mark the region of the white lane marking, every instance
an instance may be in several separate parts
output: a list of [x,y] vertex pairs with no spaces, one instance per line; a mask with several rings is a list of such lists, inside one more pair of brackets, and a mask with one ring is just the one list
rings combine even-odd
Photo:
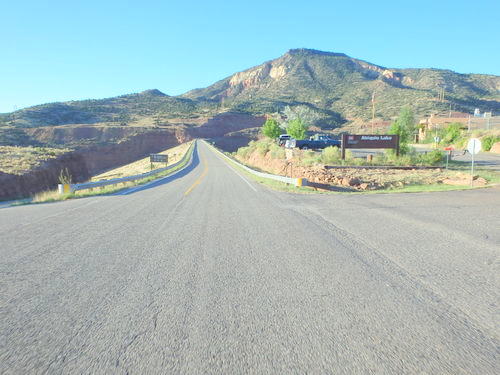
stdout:
[[225,165],[229,168],[246,183],[250,188],[256,192],[257,192],[257,189],[245,178],[238,173],[227,161],[223,160],[221,156],[217,155],[218,154],[211,150],[223,163]]

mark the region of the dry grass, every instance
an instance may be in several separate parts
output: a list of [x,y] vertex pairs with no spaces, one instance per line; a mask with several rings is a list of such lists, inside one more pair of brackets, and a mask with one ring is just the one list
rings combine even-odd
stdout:
[[60,199],[60,195],[59,195],[57,190],[49,190],[51,191],[46,191],[35,194],[35,195],[32,200],[33,203],[37,203],[55,201]]
[[[97,181],[134,175],[144,173],[150,171],[150,166],[149,155],[148,157],[141,159],[129,164],[108,171],[99,175],[93,177],[91,181]],[[168,165],[173,164],[180,160],[188,149],[192,142],[188,142],[172,148],[163,151],[159,154],[168,154]],[[154,164],[154,168],[161,168],[165,165],[156,163],[158,164]]]
[[54,159],[61,155],[70,151],[69,149],[62,149],[43,147],[0,146],[0,172],[19,175],[23,174],[41,165],[47,160]]
[[53,190],[41,192],[34,195],[31,203],[43,203],[59,201],[69,199],[86,197],[113,193],[129,187],[135,186],[139,183],[135,182],[127,182],[114,185],[112,185],[100,188],[81,190],[68,194],[64,194],[62,195],[58,193],[58,190]]

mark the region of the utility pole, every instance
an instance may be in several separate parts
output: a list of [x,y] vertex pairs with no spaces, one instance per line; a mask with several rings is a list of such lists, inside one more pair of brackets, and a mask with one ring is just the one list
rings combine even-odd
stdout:
[[375,90],[372,94],[372,134],[374,133],[375,109]]
[[438,98],[439,102],[444,102],[445,95],[445,91],[444,87],[441,87],[439,90],[438,94]]

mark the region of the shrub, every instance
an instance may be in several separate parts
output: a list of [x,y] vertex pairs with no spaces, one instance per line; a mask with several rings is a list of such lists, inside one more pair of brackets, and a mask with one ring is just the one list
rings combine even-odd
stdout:
[[242,158],[245,159],[247,159],[251,152],[251,148],[248,146],[244,147],[242,147],[237,150],[236,154]]
[[61,169],[59,176],[59,183],[62,184],[71,184],[72,180],[72,177],[67,168],[63,168],[65,169]]
[[460,138],[454,142],[455,146],[460,149],[464,149],[466,147],[468,140],[468,138],[466,137],[462,137]]
[[413,159],[411,155],[402,155],[400,156],[395,158],[394,161],[394,165],[399,166],[408,166],[412,165],[414,160]]
[[280,147],[276,144],[271,144],[270,149],[271,153],[271,157],[274,159],[285,159],[286,155],[285,149],[281,147]]
[[322,162],[326,164],[336,164],[340,163],[341,158],[341,154],[339,149],[338,148],[338,147],[333,146],[329,146],[322,150],[321,157]]
[[354,166],[355,165],[358,166],[362,166],[368,164],[366,160],[367,159],[361,158],[354,158],[352,162]]
[[261,142],[256,142],[256,148],[258,152],[261,156],[265,156],[270,149],[270,145],[268,142],[264,141],[259,141]]
[[389,163],[388,156],[384,153],[377,153],[373,158],[372,163],[376,165],[385,165]]
[[494,143],[499,142],[500,142],[500,137],[490,135],[482,138],[482,149],[485,151],[490,151]]
[[312,154],[314,155],[308,156],[307,156],[301,160],[301,164],[305,166],[309,166],[322,163],[322,159],[320,155]]
[[434,165],[438,164],[442,161],[444,157],[444,153],[442,151],[438,150],[434,150],[421,155],[420,156],[420,163],[424,164],[425,165]]
[[354,162],[354,156],[351,150],[346,150],[345,153],[345,158],[342,162],[343,165],[347,165],[355,163]]

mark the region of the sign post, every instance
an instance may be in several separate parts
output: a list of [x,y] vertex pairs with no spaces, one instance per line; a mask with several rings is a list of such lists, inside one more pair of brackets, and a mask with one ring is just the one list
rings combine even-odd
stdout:
[[451,147],[445,147],[444,150],[447,151],[446,154],[446,169],[448,169],[449,161],[450,158],[452,154],[453,147],[449,146]]
[[168,164],[168,155],[164,154],[150,154],[150,158],[151,170],[153,169],[153,163],[165,163],[165,166],[169,165]]
[[468,152],[470,153],[472,158],[471,161],[471,187],[473,186],[474,172],[474,155],[478,153],[481,149],[481,142],[479,139],[475,138],[471,138],[468,143],[467,148]]
[[441,140],[439,136],[435,136],[434,138],[434,142],[435,144],[434,146],[437,150],[438,146],[438,145]]

